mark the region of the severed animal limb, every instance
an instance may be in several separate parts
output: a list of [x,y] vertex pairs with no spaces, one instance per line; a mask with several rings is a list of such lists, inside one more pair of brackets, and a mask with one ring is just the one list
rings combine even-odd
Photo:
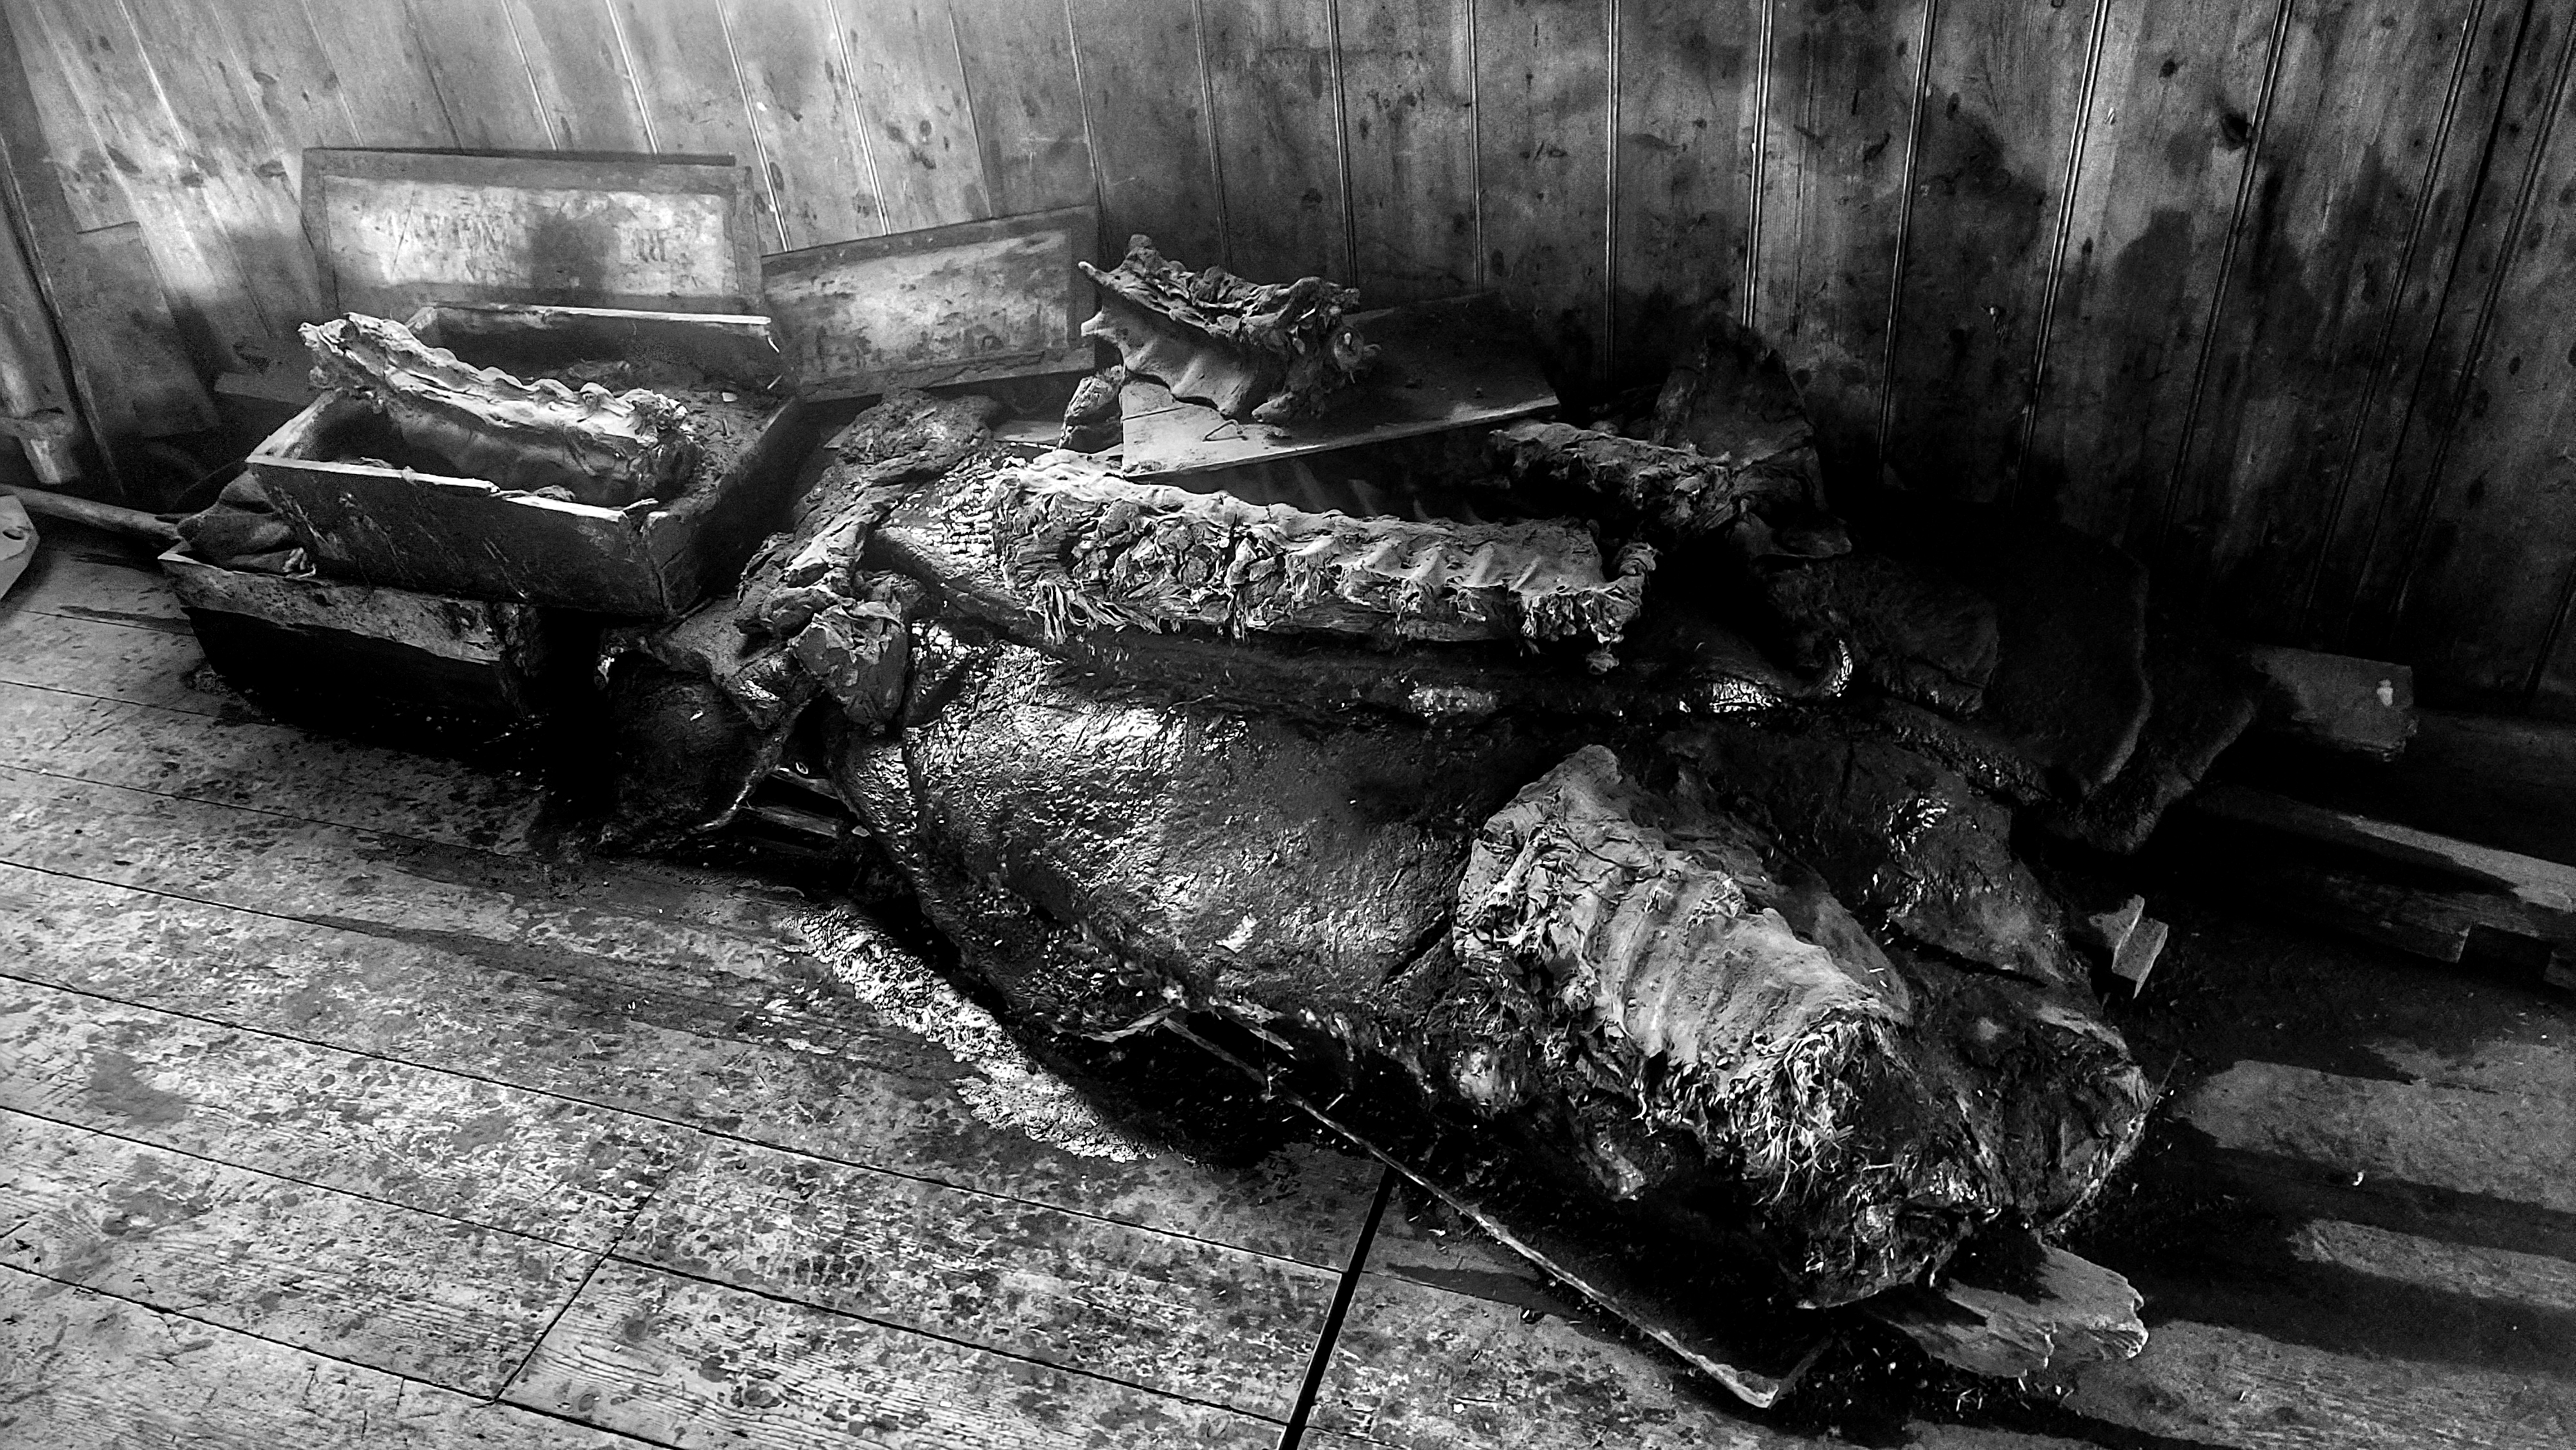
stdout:
[[461,474],[519,491],[562,490],[572,501],[614,509],[683,490],[702,456],[684,404],[644,389],[615,394],[594,384],[575,390],[549,378],[527,382],[495,369],[473,368],[445,350],[424,345],[400,324],[356,313],[300,330],[314,361],[312,383],[366,397],[409,444],[447,457]]
[[1641,607],[1645,577],[1654,568],[1652,548],[1632,543],[1616,560],[1616,576],[1605,578],[1598,544],[1582,526],[1560,520],[1475,525],[1310,513],[1283,505],[1253,506],[1229,495],[1131,483],[1094,466],[1062,464],[1002,470],[987,495],[994,548],[1008,581],[1031,596],[1049,636],[1095,627],[1169,630],[1191,625],[1228,633],[1307,633],[1433,641],[1516,639],[1615,644]]
[[1205,400],[1226,416],[1274,423],[1318,415],[1338,392],[1366,373],[1378,352],[1344,321],[1358,294],[1314,275],[1283,284],[1254,283],[1213,266],[1196,273],[1163,257],[1147,235],[1137,234],[1118,267],[1107,271],[1081,264],[1102,290],[1101,309],[1082,330],[1118,346],[1130,371],[1162,379],[1177,397]]

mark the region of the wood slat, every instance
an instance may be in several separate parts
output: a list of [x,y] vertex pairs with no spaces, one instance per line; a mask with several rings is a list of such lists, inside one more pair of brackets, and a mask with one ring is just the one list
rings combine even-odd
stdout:
[[[2437,499],[2477,481],[2450,477],[2444,468],[2454,439],[2481,423],[2492,396],[2480,386],[2485,345],[2509,282],[2520,274],[2517,225],[2528,216],[2546,171],[2562,88],[2576,63],[2576,32],[2545,6],[2531,6],[2522,17],[2520,40],[2489,135],[2484,179],[2459,241],[2447,293],[2423,337],[2417,384],[2408,398],[2390,396],[2385,411],[2398,432],[2383,450],[2372,440],[2356,482],[2373,508],[2347,508],[2328,547],[2310,624],[2323,637],[2343,640],[2346,648],[2382,655],[2397,647],[2399,618],[2409,605],[2428,542],[2445,540],[2435,579],[2449,560],[2456,529],[2435,530]],[[2481,71],[2472,94],[2482,99],[2491,78]],[[2446,516],[2456,517],[2460,502],[2453,497]]]
[[373,1201],[592,1252],[606,1247],[686,1148],[692,1135],[671,1125],[451,1073],[348,1053],[11,978],[0,978],[0,1038],[9,1045],[0,1073],[0,1107]]
[[1836,460],[1874,460],[1886,367],[1887,333],[1916,122],[1916,97],[1928,0],[1898,0],[1878,7],[1777,6],[1772,13],[1769,94],[1763,137],[1754,325],[1782,348],[1823,443]]
[[330,66],[329,86],[348,113],[350,140],[343,144],[368,148],[459,146],[458,127],[451,121],[407,0],[332,0],[331,4],[301,7]]
[[844,34],[842,57],[855,97],[853,123],[867,130],[888,230],[900,233],[994,216],[984,187],[982,161],[955,32],[941,0],[843,0],[837,7]]
[[100,623],[38,611],[0,609],[0,682],[118,700],[202,716],[222,715],[228,695],[194,689],[191,683],[206,661],[192,634]]
[[[1334,45],[1335,10],[1328,0],[1202,0],[1200,41],[1214,120],[1215,145],[1225,219],[1223,264],[1240,275],[1259,281],[1283,281],[1317,273],[1345,283],[1354,275],[1349,251],[1348,188],[1342,161],[1343,100]],[[1195,267],[1214,259],[1175,251],[1168,243],[1163,250]]]
[[1742,317],[1754,223],[1754,181],[1763,163],[1763,3],[1694,3],[1690,0],[1623,0],[1618,9],[1617,175],[1612,346],[1621,382],[1658,383],[1672,353],[1702,316]]
[[2079,1413],[2147,1434],[2271,1450],[2378,1450],[2391,1445],[2532,1450],[2565,1445],[2576,1432],[2576,1398],[2563,1383],[2451,1365],[2434,1366],[2313,1350],[2240,1329],[2176,1320],[2157,1324],[2141,1357],[2124,1364],[2088,1367],[2066,1404]]
[[1340,91],[1345,109],[1354,258],[1351,279],[1369,308],[1474,291],[1480,281],[1479,222],[1482,204],[1475,113],[1476,65],[1472,0],[1387,0],[1341,10],[1339,40]]
[[49,518],[43,531],[46,546],[0,606],[0,615],[31,611],[156,628],[179,633],[188,632],[184,614],[156,562],[140,550],[114,542],[76,523]]
[[407,0],[414,19],[414,32],[454,130],[456,145],[473,149],[547,150],[558,146],[506,0]]
[[647,0],[608,0],[608,11],[641,115],[641,123],[657,151],[732,156],[756,177],[752,187],[763,252],[784,248],[784,227],[778,212],[778,181],[754,126],[753,110],[735,68],[727,15],[719,5],[675,5]]
[[1369,1445],[1415,1450],[1462,1445],[1522,1450],[1569,1445],[1635,1446],[1642,1450],[1720,1445],[1749,1450],[1786,1450],[1812,1442],[1751,1419],[1722,1390],[1588,1314],[1569,1319],[1371,1272],[1362,1276],[1316,1400],[1312,1426]]
[[0,1110],[0,1212],[11,1227],[0,1241],[0,1265],[135,1299],[158,1309],[471,1394],[497,1393],[579,1285],[593,1260],[590,1254]]
[[[526,851],[541,803],[533,782],[388,750],[314,737],[293,728],[235,718],[210,729],[209,713],[0,683],[0,730],[25,747],[15,757],[40,773],[270,812],[286,809],[328,822],[384,830],[426,841],[503,853]],[[279,776],[292,778],[293,789],[280,791]]]
[[1484,281],[1531,315],[1554,386],[1569,394],[1599,384],[1609,364],[1605,303],[1609,183],[1607,11],[1590,0],[1476,0],[1478,134]]
[[2576,371],[2561,318],[2575,264],[2566,243],[2576,216],[2576,50],[2559,57],[2561,90],[2531,172],[2529,192],[2504,254],[2512,259],[2496,283],[2491,317],[2440,472],[2393,637],[2395,647],[2458,698],[2511,709],[2528,703],[2557,718],[2576,714],[2576,631],[2568,627],[2569,602],[2576,588],[2576,465],[2563,442],[2576,415]]
[[1037,1141],[990,1105],[1027,1090],[849,1000],[745,980],[645,945],[584,949],[551,932],[481,934],[404,920],[372,925],[355,914],[395,905],[386,882],[316,924],[0,866],[0,941],[26,978],[418,1065],[467,1065],[487,1079],[738,1137],[1316,1264],[1338,1264],[1350,1248],[1375,1180],[1366,1164],[1312,1148],[1291,1148],[1245,1166],[1217,1170],[1160,1149],[1122,1161]]
[[2566,1213],[2576,1213],[2576,1185],[2566,1174],[2571,1132],[2563,1103],[2542,1096],[2365,1079],[2261,1061],[2242,1061],[2198,1087],[2175,1108],[2177,1118],[2206,1134],[2221,1148],[2265,1154]]
[[2016,493],[2052,280],[2060,264],[2059,233],[2074,180],[2072,139],[2083,117],[2107,0],[2078,0],[2040,8],[2017,0],[1948,0],[1937,8],[1914,174],[1916,192],[1896,305],[1885,442],[1911,483],[1959,497],[1990,502]]
[[14,163],[20,146],[36,147],[56,177],[76,233],[133,221],[133,213],[121,183],[121,174],[107,153],[108,140],[79,101],[79,93],[52,46],[41,17],[14,6],[0,16],[0,25],[7,26],[31,111],[18,114],[35,122],[33,129],[14,132],[9,139]]
[[1334,1276],[1327,1270],[740,1143],[707,1143],[663,1188],[617,1250],[621,1257],[760,1292],[1274,1418],[1288,1415],[1334,1291]]
[[962,63],[962,75],[981,152],[983,177],[994,215],[1011,216],[1098,201],[1068,10],[1063,6],[1016,0],[950,0],[948,9]]
[[532,81],[553,148],[569,150],[644,152],[659,150],[644,114],[615,16],[601,0],[505,0],[506,21]]
[[2420,336],[2435,308],[2489,129],[2476,116],[2451,126],[2456,86],[2509,54],[2513,33],[2481,23],[2488,0],[2378,0],[2360,5],[2294,4],[2255,155],[2255,171],[2199,387],[2198,407],[2159,548],[2168,583],[2210,591],[2217,606],[2252,636],[2296,643],[2308,585],[2338,508],[2361,406],[2372,397],[2398,331]]
[[[831,0],[726,0],[720,11],[730,65],[750,112],[759,158],[738,158],[761,168],[777,222],[778,248],[788,250],[883,233],[890,229],[879,157],[857,109],[844,31]],[[699,56],[694,64],[709,65],[713,57]]]
[[59,0],[30,0],[11,9],[11,20],[28,67],[49,66],[62,87],[57,100],[66,100],[96,141],[128,203],[128,217],[148,215],[162,223],[146,230],[155,261],[183,330],[221,367],[256,371],[271,352],[273,327],[259,306],[257,283],[275,262],[254,273],[229,241],[230,213],[215,204],[200,170],[188,157],[199,145],[194,133],[161,97],[156,74],[124,12]]
[[138,1445],[187,1445],[193,1450],[448,1450],[464,1444],[483,1450],[631,1450],[646,1443],[260,1339],[0,1266],[0,1436],[48,1450],[129,1450]]
[[615,1262],[592,1277],[504,1398],[679,1447],[736,1446],[801,1450],[819,1443],[870,1443],[896,1450],[992,1450],[1063,1446],[1272,1446],[1279,1428],[1271,1422],[832,1313]]
[[1150,233],[1166,254],[1203,265],[1221,260],[1227,236],[1209,124],[1199,27],[1194,6],[1133,6],[1118,0],[1066,0],[1098,186],[1104,262],[1114,261],[1133,233]]

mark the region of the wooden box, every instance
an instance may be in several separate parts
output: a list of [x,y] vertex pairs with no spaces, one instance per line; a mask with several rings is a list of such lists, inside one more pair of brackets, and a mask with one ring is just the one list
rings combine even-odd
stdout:
[[318,398],[253,451],[248,467],[323,572],[372,585],[643,618],[673,617],[730,581],[792,503],[795,470],[810,447],[800,406],[771,394],[785,370],[767,318],[749,313],[760,278],[740,169],[695,163],[591,162],[316,150],[306,154],[307,226],[338,306],[406,317],[416,333],[471,363],[527,376],[557,373],[571,363],[662,360],[702,372],[729,402],[704,408],[710,466],[680,498],[613,509],[505,492],[485,480],[450,476],[436,459],[413,458],[364,403],[334,392]]
[[539,680],[547,662],[546,623],[538,609],[521,603],[465,599],[363,585],[316,576],[289,576],[228,569],[197,560],[182,545],[161,554],[160,561],[211,665],[245,695],[281,716],[341,733],[366,735],[493,734],[534,719],[540,707]]

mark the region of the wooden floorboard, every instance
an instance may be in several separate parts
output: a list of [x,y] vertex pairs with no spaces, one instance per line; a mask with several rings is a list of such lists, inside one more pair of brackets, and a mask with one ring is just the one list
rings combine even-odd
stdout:
[[21,981],[0,978],[0,1106],[311,1185],[593,1251],[607,1248],[698,1136],[676,1125],[429,1068],[368,1057]]
[[0,1263],[53,1281],[113,1293],[205,1322],[473,1394],[494,1395],[507,1381],[595,1264],[596,1254],[0,1110]]
[[602,1450],[639,1450],[643,1441],[317,1354],[0,1265],[0,1444],[27,1450],[137,1450],[141,1447],[184,1447],[188,1450]]
[[0,608],[0,683],[145,704],[210,718],[243,708],[229,692],[207,691],[194,683],[204,666],[204,653],[192,636],[150,629],[126,628],[24,609]]
[[1042,1447],[1272,1447],[1280,1427],[1264,1419],[778,1299],[622,1263],[602,1268],[547,1337],[505,1398],[674,1446],[790,1450],[841,1444],[885,1446],[890,1450],[1036,1450]]
[[1312,1266],[735,1142],[710,1141],[672,1175],[620,1246],[619,1257],[1172,1393],[1285,1419],[1333,1295],[1337,1275]]

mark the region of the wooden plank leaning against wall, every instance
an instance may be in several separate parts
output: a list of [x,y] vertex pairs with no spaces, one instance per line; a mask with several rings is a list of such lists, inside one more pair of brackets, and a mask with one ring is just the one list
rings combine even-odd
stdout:
[[1864,471],[1892,457],[1914,487],[2047,510],[2153,558],[2178,597],[2257,637],[2410,656],[2429,690],[2576,710],[2567,465],[2551,446],[2571,382],[2545,367],[2563,283],[2558,213],[2576,130],[2556,123],[2570,54],[2562,7],[2539,0],[1614,0],[714,0],[251,0],[0,0],[25,61],[57,175],[82,228],[139,218],[184,335],[207,370],[293,363],[293,328],[317,303],[295,227],[296,152],[315,144],[732,152],[753,169],[775,249],[1093,200],[1108,251],[1143,229],[1176,258],[1267,276],[1325,269],[1377,304],[1489,285],[1529,310],[1569,394],[1651,379],[1688,320],[1709,310],[1748,321],[1784,346],[1834,453]]

